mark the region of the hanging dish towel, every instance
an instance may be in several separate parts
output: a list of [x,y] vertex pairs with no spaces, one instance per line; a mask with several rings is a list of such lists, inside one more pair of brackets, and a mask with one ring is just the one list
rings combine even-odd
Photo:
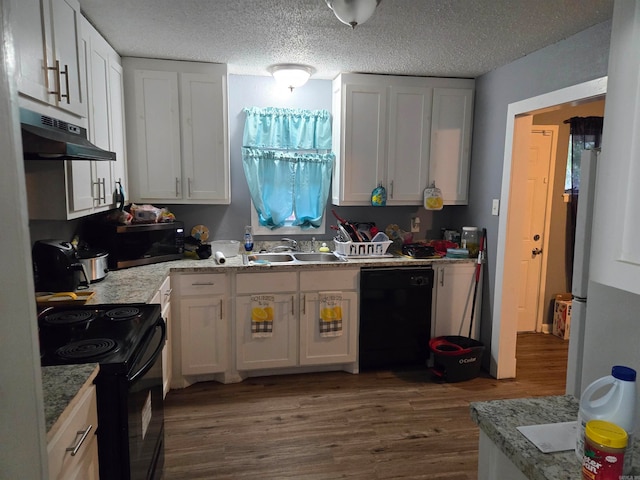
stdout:
[[274,295],[259,295],[251,297],[251,329],[253,338],[260,338],[271,337],[273,333],[274,305]]
[[336,337],[342,335],[342,292],[319,292],[319,321],[320,335],[323,337]]

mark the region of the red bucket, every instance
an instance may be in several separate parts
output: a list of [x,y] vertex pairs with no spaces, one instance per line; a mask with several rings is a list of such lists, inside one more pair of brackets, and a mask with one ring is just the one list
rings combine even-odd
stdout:
[[470,338],[461,336],[443,336],[434,338],[429,341],[429,347],[434,356],[434,366],[431,370],[436,377],[448,382],[459,382],[476,378],[479,374],[485,346],[480,342]]

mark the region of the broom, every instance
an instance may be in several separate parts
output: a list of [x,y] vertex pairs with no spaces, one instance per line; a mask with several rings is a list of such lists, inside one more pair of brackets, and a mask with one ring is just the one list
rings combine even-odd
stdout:
[[486,228],[483,228],[481,237],[480,242],[478,256],[476,265],[475,276],[475,280],[473,296],[471,311],[471,315],[468,338],[471,339],[472,333],[473,324],[476,302],[478,286],[479,282],[482,263],[484,255],[484,250],[486,234]]

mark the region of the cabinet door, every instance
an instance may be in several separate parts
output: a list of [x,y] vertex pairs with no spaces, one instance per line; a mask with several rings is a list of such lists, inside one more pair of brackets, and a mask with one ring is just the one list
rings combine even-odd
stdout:
[[297,294],[274,294],[274,310],[273,331],[272,336],[253,338],[251,328],[251,317],[252,303],[250,295],[237,296],[236,301],[235,329],[236,343],[236,369],[241,370],[252,370],[293,366],[297,364],[298,351],[297,346]]
[[111,146],[110,150],[116,152],[116,161],[111,163],[112,190],[116,188],[116,182],[120,182],[126,193],[128,187],[127,174],[125,122],[123,81],[123,70],[116,52],[112,51],[109,64],[109,93],[111,141]]
[[165,318],[167,335],[165,345],[162,351],[163,383],[163,398],[169,392],[172,376],[172,348],[171,344],[172,338],[172,323],[171,306],[170,302],[166,302],[162,310],[162,317]]
[[12,0],[10,7],[12,33],[14,38],[16,57],[17,87],[20,93],[41,101],[48,104],[49,98],[46,79],[45,40],[43,28],[43,13],[40,0]]
[[136,147],[133,156],[137,162],[132,167],[133,180],[131,186],[137,188],[132,193],[135,201],[144,201],[182,199],[182,176],[180,162],[180,127],[178,93],[178,74],[174,72],[147,70],[137,70],[134,72],[135,106],[134,124],[135,134],[130,139]]
[[387,205],[423,205],[423,191],[427,186],[429,162],[431,105],[432,89],[425,87],[417,87],[397,86],[391,85],[389,89],[389,123],[387,165]]
[[181,298],[180,304],[181,363],[183,375],[192,375],[224,372],[227,367],[227,355],[228,335],[226,322],[224,317],[225,303],[224,296],[219,295],[210,297]]
[[[378,184],[384,182],[386,149],[387,107],[387,91],[385,86],[346,84],[344,88],[344,109],[341,115],[342,129],[340,164],[335,167],[339,170],[340,181],[336,182],[334,176],[334,188],[340,188],[340,205],[371,205],[371,193]],[[336,197],[334,192],[334,202]]]
[[222,75],[189,73],[180,73],[180,104],[181,112],[183,180],[184,198],[191,200],[208,200],[218,203],[230,203],[228,152],[226,141],[225,112],[223,89],[226,84]]
[[[87,77],[87,91],[90,95],[90,100],[88,108],[89,134],[90,140],[99,147],[106,150],[111,150],[110,122],[109,59],[111,48],[107,43],[93,28],[89,33],[88,42],[85,38]],[[111,170],[111,162],[97,161],[93,162],[93,183],[94,207],[101,207],[113,204],[113,190]]]
[[324,337],[320,333],[320,308],[318,292],[303,292],[301,297],[300,346],[299,365],[337,364],[350,363],[356,362],[357,356],[358,296],[356,292],[342,292],[342,317],[343,323],[341,336]]
[[[448,335],[457,335],[468,336],[474,285],[476,264],[472,263],[465,263],[461,264],[453,264],[437,267],[436,271],[432,326],[432,337]],[[478,339],[479,331],[479,321],[481,297],[481,285],[478,285],[478,292],[474,316],[472,338]]]
[[[86,116],[86,101],[83,97],[82,86],[84,79],[84,63],[80,54],[80,21],[81,17],[79,1],[75,0],[50,0],[51,10],[51,29],[53,33],[53,43],[54,61],[58,62],[60,72],[54,72],[54,80],[55,86],[60,92],[57,103],[59,107],[79,116]],[[57,65],[49,65],[50,68]]]
[[445,205],[462,205],[468,203],[468,193],[473,96],[473,89],[434,88],[431,128],[431,145],[429,167],[429,182],[435,181],[437,187],[441,189]]

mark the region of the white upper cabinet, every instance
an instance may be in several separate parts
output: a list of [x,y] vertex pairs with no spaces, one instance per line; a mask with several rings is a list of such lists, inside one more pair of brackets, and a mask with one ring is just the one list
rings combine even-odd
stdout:
[[[472,115],[473,80],[414,77],[401,77],[359,74],[342,74],[333,81],[333,143],[337,162],[334,170],[332,200],[335,205],[371,205],[371,191],[380,184],[387,189],[387,205],[422,205],[424,188],[433,180],[442,189],[446,204],[466,204],[468,180],[470,135]],[[462,97],[463,108],[454,99]]]
[[638,130],[640,126],[640,56],[637,49],[640,44],[640,2],[615,2],[609,58],[607,90],[601,154],[597,174],[590,265],[590,280],[625,291],[640,295],[640,250],[638,246],[640,235],[640,224],[637,211],[640,200],[640,145],[638,139]]
[[80,117],[86,117],[86,102],[83,89],[84,73],[84,63],[80,51],[80,6],[78,0],[11,0],[11,22],[16,51],[17,81],[19,92],[23,95],[48,105],[55,106]]
[[86,19],[81,18],[80,56],[85,67],[82,85],[87,86],[84,95],[87,100],[86,120],[88,140],[101,148],[116,153],[116,161],[94,161],[80,160],[55,162],[30,160],[24,163],[28,178],[27,187],[29,202],[29,219],[67,220],[109,210],[115,206],[114,194],[120,181],[125,191],[127,186],[122,67],[117,53]]
[[133,58],[125,58],[123,62],[125,78],[125,84],[130,191],[134,201],[147,202],[226,204],[230,203],[230,177],[227,108],[227,82],[226,65]]
[[468,195],[473,97],[473,88],[434,88],[433,97],[430,156],[429,165],[429,182],[435,182],[436,186],[441,189],[444,205],[463,205],[468,203]]

